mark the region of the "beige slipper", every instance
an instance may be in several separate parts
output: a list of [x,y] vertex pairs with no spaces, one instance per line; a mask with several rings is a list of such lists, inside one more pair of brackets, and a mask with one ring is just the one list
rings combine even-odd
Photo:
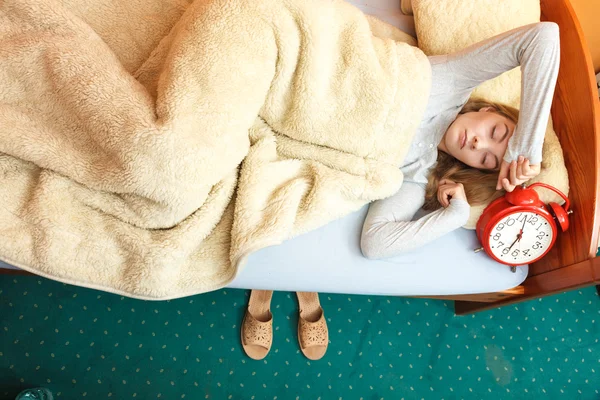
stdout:
[[317,360],[322,358],[326,354],[328,343],[328,331],[323,311],[319,302],[318,293],[312,292],[297,292],[297,296],[299,304],[298,338],[301,351],[309,360]]
[[243,348],[247,355],[251,358],[257,360],[264,359],[269,352],[272,344],[272,315],[270,311],[270,304],[273,292],[264,290],[252,290],[250,296],[248,307],[243,320],[241,330],[241,340]]

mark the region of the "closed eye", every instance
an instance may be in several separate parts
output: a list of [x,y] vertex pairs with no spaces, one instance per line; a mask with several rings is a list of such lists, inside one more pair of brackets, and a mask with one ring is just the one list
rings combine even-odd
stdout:
[[500,141],[501,142],[502,142],[506,139],[507,135],[508,137],[509,129],[506,123],[504,124],[505,126],[505,132],[502,137]]

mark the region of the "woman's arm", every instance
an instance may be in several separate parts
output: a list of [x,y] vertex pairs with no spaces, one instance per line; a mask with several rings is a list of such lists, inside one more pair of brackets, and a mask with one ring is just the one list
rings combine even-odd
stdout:
[[435,211],[415,221],[411,220],[424,203],[425,191],[420,184],[409,182],[404,182],[401,188],[394,196],[375,202],[371,204],[363,226],[361,241],[361,248],[364,256],[371,259],[387,258],[414,249],[434,240],[464,225],[468,219],[470,210],[469,204],[465,200],[459,199],[452,199],[449,206]]
[[520,117],[514,134],[511,138],[504,159],[507,163],[516,160],[520,154],[528,159],[531,164],[539,164],[542,160],[542,148],[560,62],[560,46],[558,25],[551,22],[542,22],[520,27],[471,46],[459,52],[444,56],[435,56],[430,58],[432,64],[444,67],[446,76],[451,77],[452,90],[470,93],[478,85],[516,67],[521,66],[522,76],[520,108]]

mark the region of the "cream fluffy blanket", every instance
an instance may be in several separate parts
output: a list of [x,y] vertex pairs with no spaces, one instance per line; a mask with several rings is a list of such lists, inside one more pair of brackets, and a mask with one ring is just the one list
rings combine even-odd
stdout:
[[402,36],[342,1],[310,0],[198,0],[190,4],[178,1],[0,0],[0,259],[27,270],[60,281],[146,299],[169,299],[213,290],[230,283],[250,253],[315,228],[397,191],[403,179],[397,165],[401,164],[425,107],[430,85],[430,66],[420,49],[373,34]]

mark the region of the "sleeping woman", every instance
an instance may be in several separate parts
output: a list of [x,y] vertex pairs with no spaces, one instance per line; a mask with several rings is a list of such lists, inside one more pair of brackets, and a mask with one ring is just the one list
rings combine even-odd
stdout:
[[[454,54],[428,57],[432,67],[432,86],[425,113],[401,169],[405,177],[401,188],[394,196],[371,203],[363,228],[361,244],[363,254],[370,259],[390,257],[423,245],[462,226],[467,222],[471,206],[484,204],[523,183],[539,174],[542,157],[542,147],[558,72],[560,53],[558,24],[543,22],[521,27],[481,42]],[[499,104],[469,100],[470,94],[476,86],[518,66],[522,68],[520,119],[518,110]],[[416,212],[422,208],[435,211],[417,220],[412,220]]]

